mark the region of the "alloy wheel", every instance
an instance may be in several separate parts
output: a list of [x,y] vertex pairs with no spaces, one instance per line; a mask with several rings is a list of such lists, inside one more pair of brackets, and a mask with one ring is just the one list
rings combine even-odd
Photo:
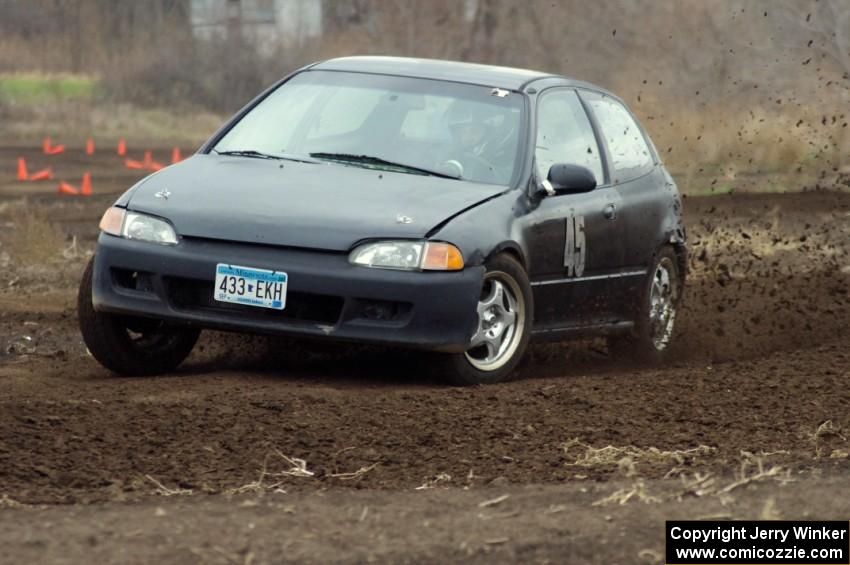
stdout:
[[676,271],[671,259],[663,257],[657,266],[652,280],[650,292],[649,323],[651,340],[656,350],[661,351],[666,348],[672,336],[676,314],[676,308],[678,296],[678,284]]
[[465,356],[471,365],[480,371],[496,371],[512,358],[522,338],[525,321],[525,302],[518,283],[504,272],[494,271],[486,274],[482,291],[482,296],[477,305],[478,325]]

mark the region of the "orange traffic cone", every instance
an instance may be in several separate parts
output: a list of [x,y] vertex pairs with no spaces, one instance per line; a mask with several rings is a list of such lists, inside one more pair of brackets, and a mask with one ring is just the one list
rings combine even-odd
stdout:
[[21,181],[25,181],[28,179],[28,175],[26,163],[25,158],[19,156],[17,163],[17,180]]
[[90,172],[86,172],[83,174],[81,187],[80,194],[84,196],[92,196],[91,177]]
[[72,185],[66,182],[60,181],[58,188],[58,193],[66,195],[78,195],[79,191]]
[[93,155],[95,150],[94,142],[92,138],[88,137],[86,143],[86,149],[85,151],[87,155]]
[[148,150],[144,154],[144,159],[143,163],[145,168],[152,171],[158,171],[164,168],[163,165],[153,160],[152,156],[152,152]]
[[128,169],[141,169],[145,168],[144,164],[138,161],[130,159],[125,159],[125,167]]
[[175,146],[172,150],[171,161],[172,164],[178,163],[182,160],[182,156],[181,153],[180,148]]
[[121,156],[125,156],[126,154],[126,144],[125,139],[121,138],[118,143],[117,150],[117,155]]
[[40,171],[36,172],[29,176],[28,181],[37,181],[48,180],[52,179],[52,171],[49,167]]
[[47,155],[53,155],[60,154],[64,152],[64,145],[59,145],[53,146],[49,137],[45,137],[43,141],[43,152]]

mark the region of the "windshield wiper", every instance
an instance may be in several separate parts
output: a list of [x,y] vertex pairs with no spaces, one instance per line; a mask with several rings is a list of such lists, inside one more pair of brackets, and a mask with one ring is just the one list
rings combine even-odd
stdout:
[[311,157],[331,160],[349,163],[358,163],[362,164],[396,168],[413,173],[427,175],[456,180],[461,176],[448,173],[391,161],[378,157],[366,155],[360,155],[341,153],[316,152],[310,154]]
[[216,149],[212,149],[217,155],[232,156],[240,156],[252,158],[256,158],[280,160],[285,160],[305,163],[318,164],[321,162],[320,161],[306,157],[295,155],[285,154],[274,154],[266,153],[254,150],[232,150],[220,151]]

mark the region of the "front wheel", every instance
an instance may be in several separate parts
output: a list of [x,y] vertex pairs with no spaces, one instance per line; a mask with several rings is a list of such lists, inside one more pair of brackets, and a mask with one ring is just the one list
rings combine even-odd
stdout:
[[517,260],[509,255],[501,254],[487,262],[480,299],[476,306],[477,325],[467,351],[463,353],[441,355],[443,376],[453,384],[462,386],[495,383],[503,380],[513,372],[525,351],[530,337],[533,315],[533,298],[527,274]]
[[649,276],[640,298],[640,302],[633,332],[625,336],[620,336],[610,339],[611,348],[616,352],[639,361],[654,364],[664,361],[669,349],[683,288],[683,281],[675,251],[670,246],[664,246],[657,254],[649,272]]
[[117,374],[132,376],[154,375],[172,371],[189,355],[199,336],[200,331],[196,329],[171,327],[157,320],[118,315],[95,311],[92,302],[92,275],[94,258],[87,265],[81,282],[78,298],[78,310],[79,324],[84,342],[92,356],[104,367]]

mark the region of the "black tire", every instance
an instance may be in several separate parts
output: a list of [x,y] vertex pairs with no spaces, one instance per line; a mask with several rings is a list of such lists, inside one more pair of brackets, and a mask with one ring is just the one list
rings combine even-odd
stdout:
[[[516,368],[526,350],[531,334],[534,308],[531,287],[527,274],[521,264],[510,255],[500,254],[490,259],[486,264],[486,272],[482,292],[482,300],[493,291],[493,281],[498,281],[503,287],[503,291],[509,291],[514,295],[515,319],[513,333],[504,337],[505,349],[502,357],[489,365],[485,362],[489,346],[483,345],[470,348],[467,352],[452,354],[439,354],[437,363],[440,377],[454,385],[461,386],[496,383],[505,380]],[[506,312],[510,312],[510,301],[507,297],[501,306]],[[502,335],[507,334],[509,330],[506,326]],[[478,332],[484,326],[479,325]],[[485,359],[478,358],[483,354]]]
[[198,339],[201,330],[190,328],[180,328],[168,326],[156,320],[124,316],[94,311],[92,300],[92,275],[94,258],[87,265],[80,285],[78,297],[78,321],[84,342],[92,356],[103,366],[114,373],[127,376],[142,376],[166,373],[176,368],[190,353]]
[[[609,338],[609,348],[616,358],[629,360],[652,365],[663,363],[669,354],[670,345],[673,335],[675,319],[678,312],[684,287],[684,280],[679,259],[671,246],[664,246],[658,251],[649,269],[647,279],[642,291],[636,313],[634,329],[628,334]],[[667,311],[657,307],[653,313],[653,287],[657,282],[661,266],[668,272],[668,287],[671,294],[672,316],[660,314]]]

